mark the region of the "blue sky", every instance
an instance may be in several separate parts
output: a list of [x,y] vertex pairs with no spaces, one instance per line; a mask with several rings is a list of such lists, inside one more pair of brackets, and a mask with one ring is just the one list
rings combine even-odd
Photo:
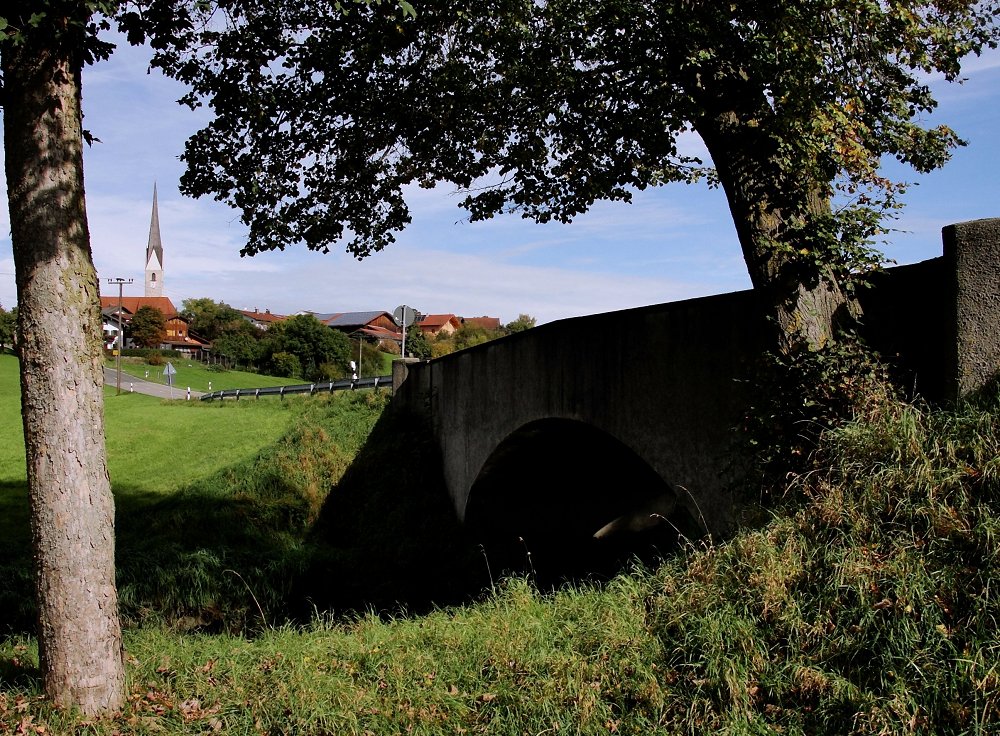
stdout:
[[[633,204],[603,203],[570,225],[539,225],[508,216],[485,223],[465,223],[455,195],[444,186],[432,191],[414,189],[409,199],[415,222],[389,248],[360,262],[345,253],[317,254],[300,247],[243,259],[239,255],[245,232],[235,212],[211,200],[191,200],[178,193],[183,142],[204,119],[175,103],[183,88],[155,72],[147,74],[148,52],[122,45],[111,60],[84,70],[84,125],[103,141],[85,151],[85,181],[94,259],[105,293],[118,292],[105,284],[113,276],[136,279],[124,293],[141,296],[153,183],[158,185],[160,222],[165,256],[165,292],[179,308],[186,298],[209,297],[245,309],[269,309],[275,313],[389,310],[404,302],[426,313],[498,316],[506,323],[523,311],[545,321],[748,288],[749,283],[723,192],[702,186],[673,185],[637,194]],[[940,254],[940,229],[949,223],[1000,215],[1000,52],[969,60],[963,86],[931,80],[941,104],[933,121],[947,123],[969,142],[944,169],[922,177],[904,172],[905,179],[919,181],[906,197],[907,207],[885,252],[898,263],[911,263]],[[16,302],[7,207],[0,212],[0,303],[9,308]],[[684,141],[688,151],[704,150],[693,135]]]

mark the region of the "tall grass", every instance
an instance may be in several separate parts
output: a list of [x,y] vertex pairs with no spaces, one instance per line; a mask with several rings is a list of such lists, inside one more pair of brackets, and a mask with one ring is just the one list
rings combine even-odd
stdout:
[[815,470],[796,479],[789,505],[761,530],[742,533],[727,544],[675,562],[658,572],[660,590],[652,597],[652,621],[666,647],[667,677],[674,681],[670,711],[679,719],[698,701],[697,728],[719,733],[995,733],[1000,731],[1000,712],[997,575],[1000,570],[1000,422],[996,396],[947,413],[899,403],[881,405],[877,414],[825,435]]
[[254,456],[193,480],[169,495],[151,502],[134,496],[120,504],[118,531],[118,581],[122,610],[128,621],[159,620],[188,629],[245,631],[309,614],[312,587],[325,584],[312,573],[316,558],[342,557],[342,553],[310,538],[310,534],[331,489],[335,489],[384,407],[385,394],[360,393],[304,398],[289,403],[296,419],[284,437]]

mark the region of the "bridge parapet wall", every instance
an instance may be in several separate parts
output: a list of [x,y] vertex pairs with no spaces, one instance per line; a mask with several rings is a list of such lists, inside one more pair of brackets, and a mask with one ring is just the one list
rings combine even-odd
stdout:
[[1000,367],[1000,219],[984,219],[947,226],[943,231],[944,249],[951,300],[949,305],[948,320],[955,328],[949,347],[947,370],[947,398],[956,398],[978,390],[995,375]]
[[[611,435],[629,447],[673,486],[690,490],[698,505],[691,512],[711,519],[726,518],[731,504],[725,490],[734,474],[740,472],[733,429],[740,423],[746,385],[732,379],[749,371],[748,360],[760,353],[767,333],[756,293],[749,291],[559,321],[422,364],[408,366],[408,375],[396,398],[416,411],[429,411],[442,455],[445,479],[460,518],[464,514],[471,486],[498,443],[522,427],[537,420],[554,418],[581,421]],[[570,462],[568,458],[552,458],[553,462]]]

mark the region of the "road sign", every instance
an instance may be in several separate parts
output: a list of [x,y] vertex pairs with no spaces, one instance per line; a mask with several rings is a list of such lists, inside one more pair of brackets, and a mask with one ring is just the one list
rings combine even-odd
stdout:
[[404,305],[400,305],[394,310],[393,315],[396,322],[402,326],[402,336],[401,353],[402,357],[406,358],[406,334],[408,325],[412,325],[415,317],[415,312],[411,307]]
[[394,310],[393,315],[396,322],[405,328],[407,326],[413,323],[415,316],[415,309],[405,305],[400,305]]
[[175,376],[177,372],[170,362],[167,363],[164,369],[163,374],[167,379],[168,385],[172,386],[173,382],[173,376]]

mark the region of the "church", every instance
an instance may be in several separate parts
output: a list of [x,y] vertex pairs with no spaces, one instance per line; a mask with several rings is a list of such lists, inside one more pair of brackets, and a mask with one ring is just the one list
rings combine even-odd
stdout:
[[154,182],[151,221],[146,252],[145,275],[145,297],[163,297],[163,251],[159,223],[156,185]]
[[210,343],[189,335],[187,320],[182,317],[169,298],[164,295],[164,255],[159,223],[157,189],[154,183],[150,226],[145,255],[144,284],[144,296],[101,295],[101,304],[106,349],[113,349],[117,337],[119,321],[123,326],[125,334],[125,348],[132,347],[128,338],[128,323],[137,310],[145,306],[155,308],[163,314],[165,319],[165,335],[158,347],[164,350],[175,350],[194,358],[201,358],[211,347]]

